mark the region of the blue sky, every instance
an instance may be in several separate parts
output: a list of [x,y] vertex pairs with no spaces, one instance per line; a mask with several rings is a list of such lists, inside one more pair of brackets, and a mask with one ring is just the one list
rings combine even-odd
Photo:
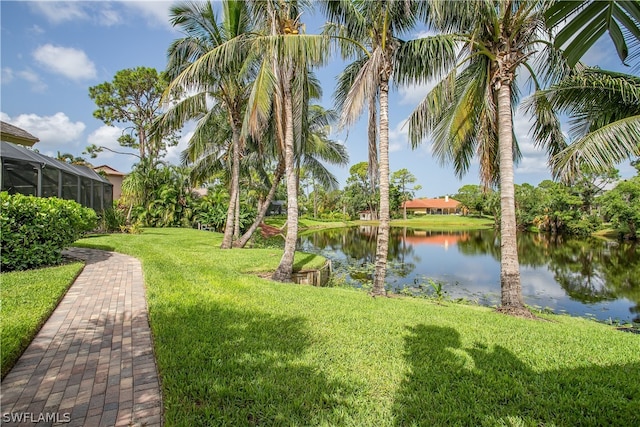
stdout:
[[[112,79],[115,73],[121,69],[145,66],[163,70],[166,64],[166,51],[172,41],[181,36],[169,23],[169,8],[173,2],[141,1],[125,1],[43,2],[3,0],[0,4],[1,24],[1,81],[0,118],[30,132],[41,140],[35,146],[41,153],[55,156],[57,151],[80,155],[87,145],[94,144],[120,149],[116,140],[123,130],[106,126],[92,115],[96,107],[88,95],[88,88]],[[405,167],[416,176],[422,188],[417,195],[429,197],[455,193],[463,184],[478,184],[478,172],[475,163],[462,181],[456,178],[451,167],[441,165],[432,157],[429,142],[425,141],[417,150],[411,150],[403,123],[412,110],[429,90],[426,85],[394,90],[390,97],[390,164],[392,172]],[[516,182],[536,184],[550,177],[544,154],[535,148],[528,134],[530,126],[529,119],[519,112],[514,116],[514,127],[524,157],[515,170]],[[337,132],[332,136],[347,146],[351,164],[366,160],[366,129],[362,120],[347,132]],[[604,68],[625,71],[608,40],[604,39],[586,54],[584,62]],[[341,62],[336,58],[326,68],[316,71],[323,85],[324,94],[322,105],[331,109],[335,78],[340,70]],[[107,164],[123,172],[129,172],[136,158],[105,152],[91,160],[95,165]],[[186,127],[180,144],[168,151],[167,160],[176,164],[191,130]],[[316,32],[323,22],[322,17],[308,13],[302,17],[309,33]],[[349,174],[346,168],[332,168],[342,187]],[[631,176],[635,172],[626,162],[619,167],[623,176]],[[419,37],[417,32],[406,37]]]

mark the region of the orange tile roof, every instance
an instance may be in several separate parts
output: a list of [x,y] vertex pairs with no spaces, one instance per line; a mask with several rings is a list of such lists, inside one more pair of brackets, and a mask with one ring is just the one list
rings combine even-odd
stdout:
[[428,209],[426,208],[437,209],[448,208],[453,209],[457,208],[460,204],[460,202],[449,197],[447,201],[443,198],[432,199],[426,198],[422,198],[405,202],[403,205],[408,209]]
[[104,171],[107,175],[118,176],[125,176],[127,175],[107,165],[101,165],[93,168],[96,171]]

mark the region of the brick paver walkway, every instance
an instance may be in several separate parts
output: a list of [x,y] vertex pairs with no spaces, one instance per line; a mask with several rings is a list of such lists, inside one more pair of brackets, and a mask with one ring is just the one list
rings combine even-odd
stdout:
[[86,260],[86,266],[55,310],[14,367],[2,381],[1,398],[2,425],[34,425],[34,421],[41,420],[37,425],[96,426],[160,426],[162,422],[162,403],[148,320],[143,279],[140,262],[134,258],[116,253],[89,249],[71,248],[67,253],[72,256]]

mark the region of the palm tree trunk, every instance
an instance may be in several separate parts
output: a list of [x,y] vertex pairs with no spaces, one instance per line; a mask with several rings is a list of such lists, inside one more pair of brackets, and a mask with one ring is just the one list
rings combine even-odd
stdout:
[[379,183],[380,193],[379,225],[377,241],[376,258],[372,295],[385,295],[385,277],[386,273],[390,223],[389,202],[389,154],[388,131],[388,81],[381,81],[380,90],[380,148],[379,167],[380,179]]
[[285,240],[284,252],[279,265],[272,277],[273,280],[285,282],[290,281],[292,272],[298,231],[298,211],[297,188],[297,177],[295,164],[292,95],[290,85],[291,80],[290,73],[285,73],[284,90],[283,100],[285,127],[285,169],[287,192],[287,232]]
[[371,187],[375,192],[378,176],[378,170],[379,166],[378,164],[377,141],[377,121],[375,97],[372,97],[369,104],[368,149],[368,175]]
[[313,194],[314,196],[313,201],[314,215],[314,219],[318,218],[317,217],[318,206],[317,205],[317,190],[316,186],[315,177],[313,177]]
[[234,228],[234,222],[237,198],[239,182],[239,159],[240,155],[239,151],[240,137],[240,132],[239,127],[232,125],[232,163],[230,197],[222,244],[221,245],[221,249],[231,249],[232,245]]
[[407,199],[405,186],[403,181],[402,191],[403,209],[403,219],[406,220],[407,218],[407,214],[406,205]]
[[143,126],[139,126],[137,130],[138,131],[138,135],[139,151],[140,159],[145,159],[146,157],[146,147],[147,143],[146,141],[147,139],[145,130]]
[[239,183],[239,179],[238,182],[238,188],[236,192],[236,196],[235,211],[234,226],[233,239],[236,240],[239,238],[240,234],[240,198]]
[[498,131],[500,163],[499,167],[500,171],[501,222],[500,226],[501,240],[501,306],[498,311],[519,315],[530,312],[524,306],[522,295],[517,247],[514,183],[512,118],[511,105],[511,89],[509,83],[503,82],[498,89]]
[[262,222],[274,197],[278,186],[282,178],[284,171],[284,165],[283,161],[280,161],[276,170],[271,187],[266,199],[262,205],[255,220],[246,232],[238,240],[234,242],[234,247],[243,248],[251,238],[254,233]]

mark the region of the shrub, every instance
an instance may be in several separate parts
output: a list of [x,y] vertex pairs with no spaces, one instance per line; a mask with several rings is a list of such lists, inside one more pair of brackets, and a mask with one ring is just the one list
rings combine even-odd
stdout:
[[126,213],[121,209],[117,207],[113,207],[104,210],[101,214],[99,218],[99,227],[100,231],[109,233],[116,232],[120,231],[122,227],[126,225]]
[[1,210],[0,216],[1,242],[2,246],[1,267],[3,271],[22,270],[60,263],[61,257],[61,251],[82,236],[84,232],[94,229],[97,223],[97,214],[91,209],[82,207],[78,202],[54,198],[41,198],[19,194],[11,195],[3,191],[0,195]]

